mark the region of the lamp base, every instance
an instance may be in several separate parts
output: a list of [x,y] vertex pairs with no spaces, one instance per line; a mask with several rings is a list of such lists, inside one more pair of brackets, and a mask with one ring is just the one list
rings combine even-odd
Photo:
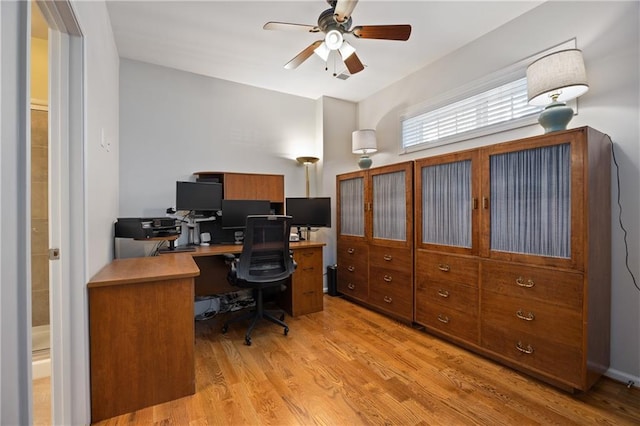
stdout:
[[370,168],[372,164],[372,160],[366,155],[362,155],[359,160],[358,163],[358,167],[359,165],[360,169],[366,169]]
[[563,102],[555,101],[546,106],[539,116],[538,121],[545,130],[545,134],[557,131],[566,130],[569,123],[573,117],[573,110]]

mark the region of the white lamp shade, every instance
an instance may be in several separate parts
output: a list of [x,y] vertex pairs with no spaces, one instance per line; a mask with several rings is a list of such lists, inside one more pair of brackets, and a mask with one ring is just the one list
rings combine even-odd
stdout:
[[331,52],[324,41],[313,51],[325,62],[327,61],[330,53]]
[[543,106],[552,102],[551,95],[557,95],[557,101],[564,102],[579,97],[588,90],[588,85],[582,52],[576,48],[555,52],[538,59],[529,65],[526,72],[529,104]]
[[377,143],[375,130],[371,129],[363,129],[361,130],[357,130],[352,133],[352,152],[355,154],[362,154],[373,153],[377,151]]
[[351,56],[356,50],[351,44],[346,41],[344,41],[342,45],[339,49],[340,54],[343,60],[344,60]]

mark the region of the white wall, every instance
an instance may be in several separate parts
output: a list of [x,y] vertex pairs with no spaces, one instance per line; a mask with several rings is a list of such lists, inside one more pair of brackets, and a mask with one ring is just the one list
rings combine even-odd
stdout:
[[194,180],[193,173],[199,171],[226,171],[285,175],[285,196],[305,196],[305,170],[295,160],[296,156],[306,155],[321,156],[316,147],[314,101],[308,99],[130,60],[122,59],[120,70],[120,140],[120,217],[164,216],[167,208],[175,205],[175,184],[177,180]]
[[[548,2],[363,101],[358,106],[358,128],[377,128],[379,152],[372,157],[375,165],[399,162],[529,136],[542,134],[542,128],[537,125],[472,140],[425,150],[408,155],[399,155],[399,111],[455,89],[561,42],[576,37],[578,46],[583,52],[591,90],[579,99],[579,113],[570,124],[570,128],[588,125],[612,136],[621,170],[621,198],[624,224],[629,232],[629,263],[636,278],[640,278],[640,263],[639,170],[640,166],[639,121],[639,50],[639,2]],[[634,380],[636,384],[640,382],[640,292],[635,288],[625,265],[625,251],[622,232],[618,223],[617,192],[615,174],[612,178],[612,283],[611,366],[608,375],[623,381]]]
[[29,92],[28,85],[28,21],[28,4],[21,2],[0,2],[0,138],[2,142],[0,147],[0,239],[3,243],[0,247],[0,424],[28,424],[30,420],[30,358],[31,344],[28,339],[31,322],[30,318],[29,273],[30,230],[29,213],[29,166],[27,116]]

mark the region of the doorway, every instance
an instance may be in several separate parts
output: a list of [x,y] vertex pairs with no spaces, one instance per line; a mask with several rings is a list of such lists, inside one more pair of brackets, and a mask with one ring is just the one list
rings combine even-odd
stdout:
[[30,111],[31,147],[31,174],[30,178],[31,192],[31,306],[32,336],[33,424],[38,425],[51,424],[51,360],[50,353],[51,341],[50,324],[49,233],[49,168],[48,79],[49,62],[48,57],[48,26],[38,6],[32,2],[31,15],[31,54],[30,79],[31,107]]
[[[30,160],[32,175],[28,186],[31,197],[31,237],[32,255],[41,255],[46,266],[37,266],[32,256],[31,296],[31,319],[34,326],[43,326],[31,329],[32,359],[36,354],[46,360],[47,345],[50,375],[31,381],[31,421],[35,424],[66,424],[79,423],[72,418],[88,418],[81,407],[77,409],[73,405],[74,382],[71,369],[62,367],[71,365],[71,289],[78,279],[75,272],[85,259],[82,250],[83,232],[73,232],[71,225],[73,219],[72,206],[84,206],[82,192],[70,184],[81,179],[84,168],[82,160],[83,146],[83,39],[70,0],[55,1],[34,0],[29,2],[32,20],[31,45],[32,54],[40,43],[48,54],[46,65],[40,64],[40,70],[31,69],[31,112],[32,149],[41,149],[31,153]],[[60,255],[58,260],[50,260],[49,253],[53,247]],[[37,33],[42,40],[46,32],[46,42],[34,41]],[[46,175],[37,155],[47,164]],[[37,92],[34,82],[47,87]],[[32,377],[36,379],[36,371],[32,365]],[[36,138],[44,138],[46,142],[37,143]]]

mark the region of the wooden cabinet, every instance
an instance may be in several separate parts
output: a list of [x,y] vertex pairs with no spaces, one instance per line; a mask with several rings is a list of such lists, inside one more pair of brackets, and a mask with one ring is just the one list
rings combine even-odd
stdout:
[[189,254],[175,254],[170,256],[117,259],[97,273],[88,284],[91,391],[91,419],[93,423],[108,418],[183,397],[195,393],[194,334],[194,299],[193,278],[199,274],[198,268]]
[[416,161],[416,254],[415,321],[429,330],[467,345],[480,352],[562,387],[587,390],[609,366],[610,286],[610,149],[607,136],[587,127],[575,129]]
[[412,202],[413,180],[413,163],[407,162],[337,176],[337,214],[338,290],[346,296],[409,323],[413,318],[413,206]]
[[289,315],[294,316],[298,316],[323,310],[323,263],[322,246],[313,246],[311,247],[298,248],[294,250],[294,258],[297,264],[297,268],[292,276],[291,288],[285,293],[285,297],[291,298],[291,302],[282,304],[282,306],[290,307]]
[[276,213],[281,214],[284,212],[284,175],[239,173],[223,172],[200,171],[194,173],[198,181],[204,181],[217,182],[223,184],[223,198],[233,200],[269,200]]

